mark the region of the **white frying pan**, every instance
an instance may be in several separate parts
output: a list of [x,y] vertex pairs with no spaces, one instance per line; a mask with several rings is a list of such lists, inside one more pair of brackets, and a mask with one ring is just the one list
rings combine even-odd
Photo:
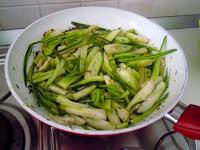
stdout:
[[[28,26],[15,42],[12,45],[9,50],[6,58],[5,69],[6,80],[9,87],[12,93],[15,98],[21,105],[21,106],[33,116],[43,122],[49,125],[57,128],[61,130],[73,133],[84,135],[113,135],[133,131],[144,127],[156,121],[164,116],[178,103],[185,88],[188,76],[188,70],[186,61],[185,56],[182,49],[176,41],[168,32],[158,25],[147,19],[143,17],[136,14],[121,10],[112,8],[100,7],[82,7],[78,8],[74,8],[61,11],[52,14],[47,16],[40,19]],[[49,119],[46,114],[42,109],[38,107],[34,98],[32,94],[29,94],[29,90],[25,87],[23,79],[23,62],[25,53],[29,44],[40,39],[45,31],[49,29],[54,28],[66,29],[71,26],[71,21],[81,22],[87,24],[93,24],[104,27],[109,28],[116,28],[121,27],[125,29],[131,28],[135,28],[139,33],[149,38],[155,45],[159,47],[162,42],[163,37],[167,34],[168,38],[167,49],[178,49],[175,53],[166,57],[166,65],[170,73],[169,96],[165,102],[161,105],[159,109],[154,112],[147,118],[141,122],[137,124],[124,129],[113,130],[99,131],[93,131],[74,128],[73,129],[67,126],[61,125]]]

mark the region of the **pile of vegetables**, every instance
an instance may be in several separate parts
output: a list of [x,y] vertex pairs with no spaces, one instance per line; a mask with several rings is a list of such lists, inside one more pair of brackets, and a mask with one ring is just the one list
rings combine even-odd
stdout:
[[[166,90],[168,86],[168,80],[165,65],[165,61],[164,56],[168,54],[173,53],[176,49],[166,50],[167,37],[163,38],[163,43],[159,49],[152,45],[147,38],[137,34],[134,29],[124,30],[120,28],[112,30],[106,29],[93,25],[89,25],[71,22],[75,26],[65,31],[52,29],[45,32],[41,40],[30,44],[26,53],[24,61],[24,73],[25,85],[31,88],[39,106],[43,107],[47,111],[50,118],[63,125],[77,125],[84,129],[99,130],[111,130],[125,128],[141,121],[155,110],[164,101],[167,96]],[[29,68],[27,66],[30,55],[33,53],[33,49],[35,44],[40,44],[40,49],[34,53],[34,59]]]

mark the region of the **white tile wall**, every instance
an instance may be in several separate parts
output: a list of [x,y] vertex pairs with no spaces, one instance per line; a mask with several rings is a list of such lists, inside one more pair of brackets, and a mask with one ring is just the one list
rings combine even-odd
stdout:
[[152,7],[152,2],[154,1],[150,0],[119,0],[119,8],[134,12],[138,14],[142,15],[146,17],[148,17]]
[[40,18],[39,7],[36,5],[32,5],[34,6],[25,6],[7,7],[0,7],[0,20],[2,24],[3,29],[21,28],[23,28],[25,27],[36,20],[36,19]]
[[2,30],[2,21],[0,19],[0,30]]
[[39,4],[43,4],[56,3],[61,3],[74,2],[80,2],[80,0],[38,0]]
[[149,16],[152,17],[167,16],[173,16],[177,15],[180,4],[182,0],[153,0],[153,3],[151,11]]
[[113,7],[122,9],[137,13],[146,17],[155,17],[170,16],[183,15],[200,14],[200,0],[0,0],[0,29],[23,28],[32,22],[41,17],[50,13],[64,9],[75,7],[84,6],[100,6]]
[[44,16],[57,11],[69,8],[78,7],[80,7],[80,3],[65,3],[61,4],[54,4],[42,5],[38,6],[40,7],[41,16]]
[[2,30],[2,23],[0,21],[0,30]]
[[200,14],[200,0],[181,0],[180,8],[178,12],[178,15],[187,15],[196,14]]
[[118,6],[118,1],[102,1],[98,0],[100,1],[90,2],[81,2],[81,6],[99,6],[112,7],[117,8]]
[[3,6],[13,6],[26,5],[37,4],[37,0],[0,0],[0,7]]

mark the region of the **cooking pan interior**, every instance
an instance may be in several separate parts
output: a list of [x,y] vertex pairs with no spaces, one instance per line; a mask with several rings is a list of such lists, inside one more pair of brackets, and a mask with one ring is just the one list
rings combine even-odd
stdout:
[[[12,93],[18,102],[30,113],[35,117],[48,124],[56,127],[62,130],[80,134],[95,135],[106,135],[122,133],[132,131],[143,127],[149,124],[154,122],[162,117],[175,106],[183,92],[187,81],[187,65],[184,54],[181,48],[172,36],[167,32],[159,26],[147,19],[138,15],[129,12],[116,9],[112,8],[98,7],[83,7],[81,8],[75,8],[61,11],[44,17],[27,27],[18,39],[14,42],[10,48],[6,59],[5,70],[6,77],[7,83]],[[64,30],[71,26],[71,21],[74,21],[88,24],[92,24],[112,29],[120,27],[124,29],[135,28],[140,34],[145,36],[149,38],[151,42],[155,44],[155,46],[159,47],[165,35],[169,36],[168,37],[167,49],[171,49],[174,48],[178,50],[176,52],[166,57],[166,64],[168,71],[170,75],[170,82],[168,91],[170,93],[166,101],[153,113],[147,118],[143,121],[139,123],[128,128],[111,131],[92,131],[82,130],[75,127],[71,128],[66,126],[60,125],[53,121],[48,119],[45,111],[37,106],[36,101],[33,96],[25,86],[23,79],[23,62],[25,53],[29,44],[40,39],[45,31],[52,28],[56,28]],[[38,50],[38,47],[34,47],[34,50]]]

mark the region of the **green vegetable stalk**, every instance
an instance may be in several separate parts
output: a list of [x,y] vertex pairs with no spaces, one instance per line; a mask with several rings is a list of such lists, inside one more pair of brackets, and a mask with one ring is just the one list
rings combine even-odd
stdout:
[[81,98],[90,94],[96,87],[96,85],[93,85],[89,86],[75,93],[69,95],[67,96],[74,100],[77,100]]
[[57,80],[57,85],[58,85],[64,89],[66,89],[72,84],[80,79],[82,75],[80,73],[76,72],[74,73],[72,73],[64,77],[58,81]]
[[124,122],[128,121],[129,117],[129,112],[124,108],[122,106],[115,102],[112,102],[112,107],[116,110],[118,115],[120,119]]
[[115,125],[119,125],[121,122],[115,110],[111,110],[113,111],[107,111],[107,115],[108,119],[109,120],[111,124]]
[[57,65],[55,70],[50,78],[47,80],[46,85],[47,86],[48,86],[52,83],[53,83],[55,79],[59,76],[62,71],[64,65],[64,61],[62,58],[59,62],[59,60],[57,61]]
[[78,115],[79,116],[91,118],[95,119],[99,119],[106,120],[107,116],[106,118],[106,114],[105,110],[101,109],[93,108],[81,108],[71,107],[63,105],[62,107],[61,105],[61,109],[62,109],[66,112],[70,114]]
[[136,104],[140,102],[143,102],[147,97],[153,90],[155,86],[155,85],[154,81],[150,80],[151,81],[148,81],[144,87],[140,90],[138,92],[127,106],[126,108],[129,110]]
[[120,53],[128,52],[132,50],[132,46],[124,44],[120,44],[116,43],[114,44],[109,44],[104,46],[104,50],[105,50],[107,54],[111,54]]
[[100,49],[100,48],[96,46],[97,47],[93,47],[89,54],[88,54],[85,62],[86,66],[86,68],[87,68],[95,55]]
[[103,76],[93,76],[88,79],[85,79],[81,81],[70,86],[72,88],[80,87],[81,86],[91,83],[103,82],[104,80]]
[[138,113],[142,113],[146,111],[153,106],[153,105],[159,98],[163,93],[166,87],[166,84],[162,81],[159,83],[158,83],[153,91],[146,99],[141,105],[137,111]]
[[91,126],[97,129],[102,130],[114,130],[115,128],[116,127],[107,121],[101,119],[89,118],[85,118],[86,122]]
[[87,69],[86,68],[85,79],[86,79],[90,77],[98,75],[99,71],[100,71],[103,60],[103,56],[102,56],[101,52],[97,52],[93,59],[91,61]]
[[85,63],[87,55],[87,50],[88,52],[89,45],[86,45],[78,49],[80,52],[79,66],[79,71],[82,72],[85,70]]
[[110,42],[114,40],[117,35],[121,32],[121,29],[114,29],[116,30],[112,30],[105,38],[106,40],[110,41]]
[[[63,31],[56,29],[51,29],[44,33],[42,39],[29,45],[25,55],[23,70],[25,86],[29,85],[32,89],[38,105],[48,112],[48,117],[61,125],[72,126],[81,130],[118,130],[129,127],[130,124],[135,124],[141,121],[148,116],[161,105],[163,101],[167,96],[165,92],[169,85],[169,77],[167,73],[165,56],[174,53],[176,49],[167,50],[167,37],[165,36],[159,49],[150,43],[149,39],[138,34],[135,29],[123,30],[119,28],[111,30],[96,26],[76,22],[72,22],[73,27]],[[33,54],[32,51],[36,51],[33,61],[29,62],[29,58]],[[34,46],[38,44],[39,48]]]
[[59,123],[65,125],[73,125],[71,124],[83,125],[87,122],[86,121],[80,117],[79,117],[75,115],[69,115],[61,116],[48,114],[49,117]]

